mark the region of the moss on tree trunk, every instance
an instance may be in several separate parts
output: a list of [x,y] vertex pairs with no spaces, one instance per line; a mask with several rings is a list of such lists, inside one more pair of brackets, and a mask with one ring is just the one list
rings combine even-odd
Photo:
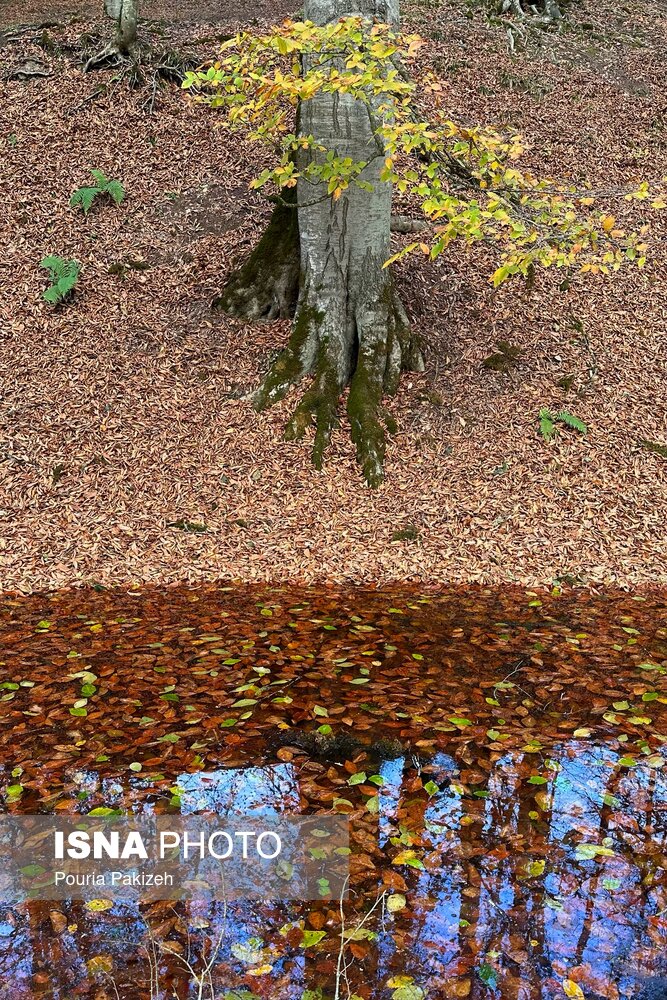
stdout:
[[232,275],[222,292],[213,302],[213,306],[240,317],[252,320],[269,320],[293,317],[298,295],[299,279],[299,239],[295,189],[285,189],[275,207],[269,225],[248,259],[240,269]]

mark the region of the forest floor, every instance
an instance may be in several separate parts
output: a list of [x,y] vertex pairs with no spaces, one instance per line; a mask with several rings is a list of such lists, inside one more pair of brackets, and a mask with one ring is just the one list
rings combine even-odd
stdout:
[[[193,105],[176,86],[160,90],[151,115],[150,92],[113,85],[112,73],[86,74],[81,69],[80,36],[109,33],[109,24],[91,21],[97,2],[69,15],[75,3],[5,2],[0,9],[0,177],[4,208],[0,226],[4,278],[0,309],[0,576],[4,589],[27,591],[81,583],[193,581],[218,578],[353,581],[510,581],[530,586],[554,581],[632,585],[667,582],[667,459],[654,448],[667,446],[666,376],[667,372],[667,213],[654,215],[648,265],[607,278],[581,276],[562,291],[562,273],[539,273],[532,291],[519,283],[494,292],[487,279],[495,266],[489,254],[456,250],[433,264],[408,257],[395,272],[413,323],[427,343],[426,372],[405,377],[391,408],[399,423],[388,449],[385,483],[375,492],[363,487],[344,418],[319,473],[311,468],[307,443],[285,443],[281,432],[293,397],[266,414],[256,415],[247,397],[289,331],[285,322],[253,327],[210,312],[211,299],[257,239],[268,211],[247,186],[258,166],[257,152],[217,128],[219,117]],[[529,143],[528,163],[555,177],[621,187],[659,178],[667,160],[667,11],[660,4],[573,3],[564,33],[534,33],[512,57],[505,30],[481,6],[411,0],[404,21],[428,40],[425,57],[442,79],[441,101],[452,117],[520,129]],[[206,58],[239,18],[264,24],[288,12],[253,0],[226,17],[219,4],[199,5],[195,24],[188,5],[146,2],[143,34]],[[40,298],[46,283],[38,262],[49,253],[77,259],[82,277],[72,303],[55,310]],[[68,204],[93,167],[123,181],[128,197],[119,208],[102,204],[85,217]],[[542,406],[569,409],[588,424],[587,436],[563,431],[548,445],[538,433],[538,413]],[[501,339],[523,350],[520,360],[503,373],[482,367]],[[38,61],[47,76],[26,81],[7,78],[27,57]],[[8,26],[46,19],[60,24],[14,35]],[[620,221],[642,212],[622,201],[609,205]]]

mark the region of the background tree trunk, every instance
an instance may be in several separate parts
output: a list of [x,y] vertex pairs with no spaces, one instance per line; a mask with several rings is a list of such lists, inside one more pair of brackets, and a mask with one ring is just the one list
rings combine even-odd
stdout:
[[129,55],[137,41],[137,28],[139,0],[112,0],[117,10],[117,22],[115,43],[118,50],[122,55]]
[[[368,484],[377,485],[381,480],[386,436],[381,422],[383,394],[397,391],[401,369],[424,366],[411,335],[407,316],[394,287],[390,271],[382,266],[390,255],[391,184],[379,181],[386,154],[373,133],[366,104],[346,95],[319,94],[300,105],[298,133],[315,137],[324,147],[356,162],[368,161],[360,178],[374,186],[369,191],[352,184],[336,202],[326,196],[326,188],[300,179],[297,186],[300,271],[294,327],[289,345],[273,366],[255,398],[258,409],[273,404],[303,375],[313,375],[313,383],[297,406],[286,430],[286,437],[300,438],[308,426],[315,423],[314,464],[320,469],[344,388],[349,384],[348,412],[352,437]],[[268,249],[261,244],[244,269],[235,275],[219,301],[245,317],[284,315],[289,302],[295,300],[296,278],[289,289],[276,286],[275,268],[261,266],[257,253]],[[397,25],[398,0],[305,0],[304,18],[321,25],[353,13]],[[290,252],[284,240],[296,239],[282,228],[282,252]],[[243,299],[243,285],[253,290],[249,298]],[[266,301],[273,301],[274,309],[266,309]]]
[[116,22],[116,27],[113,41],[106,45],[104,49],[89,59],[85,66],[86,70],[96,69],[110,64],[113,65],[128,59],[136,49],[137,43],[137,31],[139,0],[105,0],[105,13]]

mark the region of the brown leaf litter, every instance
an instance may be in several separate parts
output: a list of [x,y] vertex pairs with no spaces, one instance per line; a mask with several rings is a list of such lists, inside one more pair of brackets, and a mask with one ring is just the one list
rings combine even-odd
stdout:
[[[282,430],[290,402],[258,416],[248,397],[288,333],[285,323],[251,327],[208,310],[227,273],[252,247],[268,213],[246,186],[258,167],[256,152],[217,129],[219,116],[192,105],[176,88],[161,91],[154,116],[146,113],[146,93],[114,85],[109,74],[84,75],[74,52],[82,31],[109,31],[80,19],[50,31],[57,48],[47,52],[30,31],[4,48],[3,63],[38,57],[53,72],[49,78],[0,83],[4,269],[0,317],[1,429],[0,578],[5,589],[29,590],[95,582],[202,580],[220,578],[355,581],[509,581],[530,586],[560,577],[626,586],[665,582],[666,459],[639,442],[666,443],[667,275],[664,214],[654,219],[650,263],[608,279],[578,279],[561,292],[562,273],[539,273],[533,291],[518,283],[494,293],[487,280],[494,266],[489,254],[458,249],[431,265],[410,257],[396,274],[414,323],[428,345],[426,374],[405,376],[393,409],[400,429],[389,445],[384,486],[372,493],[362,485],[345,423],[334,434],[323,473],[312,470],[307,444],[283,442]],[[667,21],[659,5],[573,4],[568,32],[541,36],[511,59],[504,30],[464,6],[414,3],[407,9],[407,26],[424,34],[450,116],[517,127],[529,141],[528,163],[553,176],[616,186],[659,178],[666,159]],[[46,253],[76,258],[83,271],[73,302],[55,310],[40,298],[46,284],[38,263]],[[88,180],[91,167],[123,181],[128,197],[120,208],[99,204],[86,218],[67,204],[73,190]],[[147,31],[192,46],[205,58],[225,24],[164,26],[165,5],[146,5]],[[565,430],[549,445],[538,435],[537,418],[541,406],[569,409],[589,425],[586,438]],[[482,366],[500,339],[524,351],[505,373]],[[4,24],[47,15],[52,4],[7,9]],[[622,202],[617,215],[642,213]],[[274,14],[266,7],[257,14],[265,24]],[[87,100],[100,82],[108,92]]]

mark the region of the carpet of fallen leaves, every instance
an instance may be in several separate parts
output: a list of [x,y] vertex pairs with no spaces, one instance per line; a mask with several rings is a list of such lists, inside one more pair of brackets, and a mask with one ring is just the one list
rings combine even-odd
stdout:
[[[351,992],[367,1000],[467,997],[577,997],[634,998],[667,981],[667,840],[667,597],[663,593],[499,590],[480,586],[440,591],[204,586],[104,589],[0,598],[0,789],[7,811],[82,814],[105,808],[171,812],[212,809],[218,814],[261,806],[306,813],[332,812],[350,816],[352,898],[345,905],[344,956]],[[146,948],[152,956],[164,996],[187,997],[183,956],[200,968],[224,924],[224,941],[214,966],[215,996],[235,1000],[333,997],[341,938],[340,910],[336,903],[231,905],[225,919],[219,908],[167,903],[132,905],[100,900],[90,904],[38,902],[0,909],[0,981],[8,998],[48,997],[140,1000],[151,995]]]
[[[310,467],[307,445],[281,440],[289,401],[265,415],[254,414],[248,396],[288,332],[284,322],[253,328],[210,313],[209,304],[228,271],[252,248],[268,213],[246,186],[258,165],[255,151],[225,139],[214,114],[192,107],[177,88],[160,91],[151,116],[151,88],[130,91],[107,74],[85,75],[81,69],[81,35],[108,34],[109,25],[61,16],[69,3],[52,7],[63,26],[5,35],[1,61],[10,71],[28,57],[39,62],[49,77],[0,81],[0,183],[5,194],[2,230],[5,281],[0,306],[0,491],[0,576],[3,588],[28,591],[74,583],[151,582],[229,578],[352,581],[510,581],[530,586],[560,577],[627,585],[665,580],[666,459],[641,443],[667,444],[666,412],[662,401],[667,353],[667,282],[664,217],[657,217],[648,267],[559,289],[562,274],[540,274],[532,292],[519,284],[494,293],[487,281],[494,263],[486,253],[457,251],[433,265],[409,258],[396,274],[415,326],[430,344],[425,375],[406,376],[393,408],[400,428],[389,446],[386,483],[374,493],[361,486],[345,422],[336,433],[322,474]],[[530,35],[525,48],[510,58],[504,24],[489,23],[482,7],[413,1],[405,21],[429,41],[424,58],[441,76],[441,101],[454,118],[513,126],[525,132],[533,166],[557,177],[614,187],[657,178],[664,171],[667,38],[664,5],[649,3],[573,3],[566,32]],[[206,57],[248,11],[219,11],[215,24],[166,23],[167,4],[146,4],[145,37]],[[46,283],[38,262],[45,253],[77,258],[84,268],[73,302],[55,310],[40,298]],[[120,208],[100,203],[86,218],[67,204],[74,189],[87,181],[92,167],[123,181],[128,198]],[[538,435],[537,418],[541,406],[569,409],[590,426],[586,438],[565,430],[549,445]],[[48,2],[3,5],[3,25],[49,16]],[[482,367],[500,339],[524,351],[505,372]],[[262,23],[285,13],[268,7],[255,11]],[[194,17],[189,6],[175,4],[172,16]],[[630,210],[624,202],[610,206],[623,222]]]

